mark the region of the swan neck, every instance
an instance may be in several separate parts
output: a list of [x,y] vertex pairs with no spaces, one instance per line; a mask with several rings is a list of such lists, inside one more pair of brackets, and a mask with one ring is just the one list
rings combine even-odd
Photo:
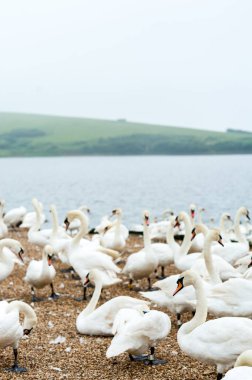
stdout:
[[185,230],[185,234],[184,239],[179,251],[179,255],[181,256],[185,256],[188,252],[190,248],[192,243],[191,240],[191,232],[192,228],[190,220],[188,215],[185,214],[184,219]]
[[167,230],[166,236],[166,240],[167,244],[171,245],[172,247],[176,243],[174,237],[174,230],[172,224],[173,223],[169,223]]
[[211,248],[212,242],[210,239],[205,239],[205,241],[203,249],[203,253],[206,267],[210,277],[212,283],[215,284],[221,283],[221,278],[220,280],[219,274],[216,270],[213,260]]
[[79,214],[75,217],[80,220],[80,228],[78,233],[72,240],[73,244],[79,244],[80,240],[86,235],[87,235],[88,231],[88,225],[87,220],[84,214],[82,213]]
[[150,237],[149,228],[146,224],[145,222],[144,224],[144,247],[146,248],[150,248],[151,246],[151,242]]
[[188,334],[194,330],[196,328],[202,324],[206,322],[207,314],[207,300],[204,288],[203,281],[199,278],[197,278],[194,282],[193,287],[194,285],[196,296],[196,302],[197,300],[196,308],[196,312],[193,318],[188,322],[182,325],[180,329],[179,330],[178,335],[184,335]]
[[52,231],[52,235],[55,236],[57,234],[59,225],[58,220],[57,212],[55,208],[52,208],[51,210],[52,218],[52,222],[53,226]]
[[35,313],[33,309],[27,304],[21,301],[12,301],[10,304],[9,302],[8,311],[9,312],[13,310],[17,310],[20,312],[18,313],[23,313],[25,317],[24,320],[23,326],[31,325],[32,327],[36,322],[37,318]]
[[102,288],[102,282],[103,281],[99,280],[95,282],[95,290],[90,301],[86,307],[81,313],[80,315],[85,316],[86,316],[92,313],[95,309],[99,300]]
[[240,225],[241,213],[238,209],[238,211],[236,215],[234,223],[234,227],[235,233],[238,239],[239,243],[246,243],[247,245],[247,242],[241,231]]

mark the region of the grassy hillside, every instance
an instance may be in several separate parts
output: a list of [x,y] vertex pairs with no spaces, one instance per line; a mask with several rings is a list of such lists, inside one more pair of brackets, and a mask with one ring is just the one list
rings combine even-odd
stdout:
[[252,153],[252,134],[238,131],[230,131],[230,133],[223,133],[193,129],[134,123],[123,121],[114,121],[78,118],[74,118],[34,115],[0,113],[0,156],[44,156],[71,155],[134,154],[207,154]]

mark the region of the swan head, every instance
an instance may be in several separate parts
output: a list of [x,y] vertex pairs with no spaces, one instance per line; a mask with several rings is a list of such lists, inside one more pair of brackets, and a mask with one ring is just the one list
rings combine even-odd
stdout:
[[0,200],[0,207],[4,207],[5,205],[5,200],[1,199]]
[[194,285],[196,281],[201,281],[201,279],[198,273],[197,273],[192,270],[187,270],[180,274],[180,275],[177,281],[177,286],[173,294],[173,296],[174,296],[185,287],[192,285]]
[[232,221],[231,215],[230,214],[225,212],[226,213],[223,213],[221,218],[222,218],[223,221]]
[[162,216],[163,219],[167,217],[168,215],[168,217],[173,216],[174,216],[174,213],[171,209],[167,209],[163,211]]
[[145,210],[143,213],[143,218],[144,224],[145,226],[149,226],[150,222],[150,216],[149,211]]
[[194,238],[195,238],[197,234],[203,233],[203,235],[206,235],[208,231],[207,227],[203,224],[197,224],[192,230],[191,242]]
[[85,205],[81,205],[81,207],[79,207],[79,210],[83,212],[83,213],[87,213],[90,214],[91,210],[90,212],[90,208]]
[[245,216],[249,221],[250,219],[249,210],[245,207],[241,207],[238,211],[241,216]]
[[75,219],[77,219],[82,220],[87,222],[86,219],[87,219],[84,213],[80,210],[72,210],[68,212],[66,217],[64,221],[65,227],[66,225],[66,230],[67,230],[71,222]]
[[175,220],[175,227],[179,227],[182,222],[190,223],[188,214],[187,213],[182,211],[183,212],[180,212],[177,216]]
[[22,262],[23,262],[23,258],[22,255],[24,254],[24,250],[20,242],[16,240],[12,239],[5,238],[7,239],[1,239],[1,245],[2,247],[6,247],[8,248],[14,253],[18,256],[21,261]]
[[121,208],[117,208],[113,210],[112,211],[112,216],[121,216],[122,214],[122,209]]
[[190,214],[192,219],[194,219],[195,216],[196,206],[195,204],[190,204]]
[[206,240],[207,242],[211,242],[215,241],[217,242],[224,247],[223,240],[222,242],[222,237],[220,233],[220,230],[218,229],[211,229],[213,230],[209,230],[206,236]]
[[243,366],[248,366],[252,367],[252,350],[247,350],[245,351],[239,355],[235,363],[234,367]]
[[51,245],[46,245],[44,248],[44,254],[47,259],[49,267],[50,266],[52,265],[52,260],[54,253],[54,251]]
[[37,318],[36,314],[32,308],[28,305],[26,306],[29,306],[29,313],[27,315],[24,320],[23,327],[23,334],[25,335],[29,335],[32,330],[36,327],[37,323]]
[[95,269],[91,269],[89,273],[88,272],[84,280],[83,285],[85,287],[87,287],[89,283],[95,284],[100,278],[100,275],[99,270]]

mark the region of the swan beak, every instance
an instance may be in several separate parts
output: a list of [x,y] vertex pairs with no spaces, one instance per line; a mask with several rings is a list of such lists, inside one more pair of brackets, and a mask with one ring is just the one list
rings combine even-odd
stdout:
[[183,287],[183,286],[182,282],[178,282],[177,288],[176,289],[174,293],[173,294],[174,297]]
[[219,244],[224,247],[224,245],[222,241],[222,238],[221,235],[218,241]]
[[252,267],[252,258],[251,261],[249,265],[248,264],[248,268]]
[[249,211],[246,216],[249,221],[250,221]]
[[194,227],[192,231],[191,242],[196,236],[196,232]]
[[23,331],[23,335],[29,335],[32,329],[33,328],[29,329],[24,329]]
[[23,259],[22,254],[24,254],[24,249],[23,251],[22,247],[18,253],[18,255],[21,261],[24,262]]
[[191,210],[191,216],[193,220],[195,216],[195,210]]
[[51,266],[52,264],[52,256],[49,256],[48,254],[48,265]]
[[64,221],[65,226],[66,230],[67,231],[69,227],[70,223],[68,220],[68,219],[67,217]]
[[174,227],[175,228],[180,226],[180,224],[178,220],[178,217],[176,217]]
[[148,227],[150,223],[149,222],[149,217],[147,216],[145,216],[145,222]]
[[87,286],[90,281],[88,276],[86,276],[83,286],[86,287],[87,287]]

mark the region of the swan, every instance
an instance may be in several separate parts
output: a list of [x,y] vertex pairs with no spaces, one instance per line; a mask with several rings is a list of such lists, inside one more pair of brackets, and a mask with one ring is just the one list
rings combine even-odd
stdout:
[[32,260],[29,264],[24,279],[27,283],[31,285],[32,302],[35,302],[41,300],[35,296],[34,288],[39,289],[43,288],[48,285],[50,285],[52,293],[51,292],[50,298],[54,299],[58,299],[59,297],[54,290],[53,281],[56,275],[56,271],[52,264],[52,258],[54,253],[53,248],[49,245],[45,245],[43,253],[42,260]]
[[183,324],[178,331],[177,338],[180,349],[188,355],[198,360],[217,366],[217,380],[221,379],[224,372],[231,368],[239,354],[251,347],[252,337],[252,320],[240,317],[225,317],[212,320],[206,321],[207,313],[207,300],[202,279],[197,273],[191,270],[187,270],[180,275],[177,281],[177,287],[174,292],[174,296],[185,287],[192,285],[195,289],[197,302],[195,314],[191,321]]
[[[19,241],[13,239],[9,239],[5,238],[0,240],[0,281],[2,281],[8,277],[10,275],[14,268],[15,262],[20,263],[18,264],[23,264],[23,260],[22,255],[24,252],[23,248]],[[17,260],[16,254],[17,255],[19,259]]]
[[[150,231],[150,239],[156,239],[165,240],[166,238],[167,233],[167,229],[169,226],[170,222],[170,218],[173,217],[174,214],[172,210],[168,209],[162,213],[162,216],[163,220],[159,222],[153,223],[151,223],[149,227]],[[168,217],[168,220],[165,219]]]
[[78,332],[82,334],[91,335],[105,335],[103,336],[113,335],[112,330],[114,319],[118,311],[122,308],[137,308],[140,306],[144,306],[147,310],[148,308],[147,302],[142,300],[126,296],[122,296],[116,297],[108,301],[96,309],[97,304],[101,293],[102,287],[103,286],[99,271],[93,269],[87,274],[84,282],[84,286],[87,286],[89,282],[95,283],[95,290],[89,303],[86,307],[78,316],[76,320],[76,327]]
[[0,200],[0,239],[1,239],[7,236],[8,234],[8,228],[3,219],[3,212],[5,204],[4,200]]
[[220,228],[221,234],[223,238],[223,241],[226,243],[231,241],[231,237],[229,229],[227,227],[227,223],[228,223],[232,222],[231,215],[229,213],[225,212],[223,213],[222,214],[220,220]]
[[[200,252],[202,252],[204,244],[204,235],[200,233],[195,237],[195,238],[191,245],[189,249],[189,253]],[[193,203],[190,207],[190,214],[191,226],[194,227],[195,225],[195,215],[196,207]],[[203,224],[202,221],[202,213],[206,211],[205,210],[204,208],[197,208],[198,210],[198,224]]]
[[51,235],[49,239],[49,243],[60,258],[63,263],[68,263],[68,259],[67,258],[61,251],[65,244],[67,240],[70,240],[70,238],[63,227],[59,226],[57,213],[56,206],[52,204],[51,206],[50,204],[50,211],[52,218],[52,224],[53,226]]
[[[225,281],[232,277],[241,277],[241,275],[237,269],[236,269],[229,263],[221,257],[217,255],[211,255],[216,245],[216,241],[211,248],[211,253],[209,250],[209,256],[210,254],[209,260],[213,261],[213,264],[216,270],[222,281]],[[202,276],[202,277],[206,278],[208,277],[208,273],[205,262],[206,262],[204,254],[197,258],[191,268]],[[203,234],[205,238],[209,231],[207,227],[202,224],[198,224],[193,228],[192,233],[192,240],[198,233]],[[217,228],[216,231],[220,231]]]
[[43,247],[48,244],[49,244],[49,239],[51,234],[50,231],[52,230],[40,230],[41,226],[41,218],[40,220],[41,214],[41,206],[37,199],[33,197],[32,202],[32,203],[36,213],[36,223],[29,229],[28,234],[28,241],[32,244],[34,244],[38,246]]
[[[157,282],[152,285],[160,289],[156,291],[150,292],[140,292],[141,295],[161,307],[165,307],[172,313],[176,314],[178,327],[182,326],[181,325],[181,314],[182,314],[188,311],[193,311],[195,307],[193,300],[195,299],[195,293],[192,287],[188,287],[184,289],[178,296],[174,298],[173,295],[174,287],[180,275],[172,275],[165,279]],[[218,275],[214,270],[211,254],[211,244],[216,241],[222,244],[222,239],[217,230],[210,230],[205,238],[205,242],[203,250],[203,255],[210,277],[208,281],[204,281],[204,285],[207,291],[214,285],[219,283],[220,279]]]
[[154,272],[158,265],[158,258],[154,252],[150,243],[149,228],[149,212],[145,210],[144,215],[144,248],[138,252],[132,254],[128,257],[125,265],[122,272],[130,277],[130,287],[132,287],[133,280],[141,279],[146,277],[148,278],[149,288],[151,288],[151,284],[150,275]]
[[[35,211],[31,212],[29,212],[25,214],[21,225],[20,224],[20,228],[30,228],[36,224],[36,220],[37,216]],[[43,205],[40,201],[40,205],[39,214],[41,226],[46,220],[46,217],[44,213],[43,212]]]
[[[100,251],[98,247],[93,243],[85,239],[81,239],[87,232],[87,225],[86,216],[79,210],[73,210],[68,212],[65,220],[66,228],[70,222],[78,217],[81,221],[81,227],[77,235],[73,238],[67,241],[62,249],[63,254],[67,256],[70,264],[72,266],[83,282],[88,272],[93,269],[98,269],[103,272],[102,274],[104,282],[103,283],[103,287],[113,285],[121,281],[121,280],[116,277],[116,274],[121,272],[120,268],[115,265],[112,260],[112,257],[109,256]],[[84,294],[83,299],[87,298],[86,297],[86,287],[84,287]]]
[[[71,234],[72,235],[74,231],[78,231],[80,227],[80,223],[79,219],[74,219],[70,224],[68,228],[68,230]],[[79,209],[81,211],[86,215],[87,221],[88,226],[89,224],[89,218],[90,210],[86,205],[82,205]]]
[[252,350],[248,350],[240,354],[235,363],[234,368],[228,371],[225,376],[223,380],[251,380],[252,378]]
[[109,220],[108,216],[104,216],[104,218],[103,216],[100,222],[100,224],[95,227],[95,232],[96,232],[101,235],[104,234],[105,230],[110,229],[113,225],[111,221]]
[[151,247],[154,252],[158,258],[158,266],[161,266],[161,278],[165,278],[165,267],[174,262],[174,252],[179,250],[180,247],[178,243],[175,242],[174,237],[174,218],[168,222],[166,234],[166,239],[167,243],[151,243]]
[[236,215],[234,225],[235,231],[238,241],[238,243],[234,243],[230,242],[225,244],[225,247],[221,248],[222,247],[213,247],[213,253],[222,257],[227,261],[232,264],[234,264],[237,260],[241,258],[247,254],[249,250],[249,245],[246,239],[242,234],[240,228],[240,220],[242,216],[243,216],[247,217],[250,221],[249,213],[248,209],[244,207],[240,207],[237,212]]
[[142,310],[123,308],[116,315],[113,326],[113,334],[115,335],[106,353],[106,357],[109,358],[119,355],[124,352],[128,352],[131,360],[139,360],[138,355],[144,355],[150,347],[150,355],[146,357],[146,355],[142,357],[147,359],[144,364],[165,364],[166,360],[157,360],[154,355],[156,342],[163,339],[170,333],[171,327],[171,322],[169,317],[163,312],[155,310]]
[[[18,352],[19,340],[25,335],[29,335],[32,329],[36,326],[37,320],[36,314],[32,308],[28,304],[21,301],[13,301],[9,303],[6,301],[1,301],[0,304],[0,345],[3,349],[8,346],[12,346],[14,355],[14,365],[6,371],[19,373],[28,371],[27,369],[18,366]],[[24,319],[23,324],[20,323],[19,316],[20,314],[24,314]]]
[[123,230],[122,228],[121,222],[122,214],[122,209],[118,208],[112,211],[112,215],[116,215],[116,221],[113,225],[113,227],[106,227],[105,230],[104,234],[102,235],[100,239],[100,243],[103,247],[119,251],[122,251],[126,245],[126,240],[128,237],[128,232],[127,228],[125,231],[125,226]]
[[12,228],[19,227],[22,222],[23,218],[27,211],[25,207],[22,206],[17,208],[12,209],[6,213],[3,220],[4,220],[4,222],[7,226]]

